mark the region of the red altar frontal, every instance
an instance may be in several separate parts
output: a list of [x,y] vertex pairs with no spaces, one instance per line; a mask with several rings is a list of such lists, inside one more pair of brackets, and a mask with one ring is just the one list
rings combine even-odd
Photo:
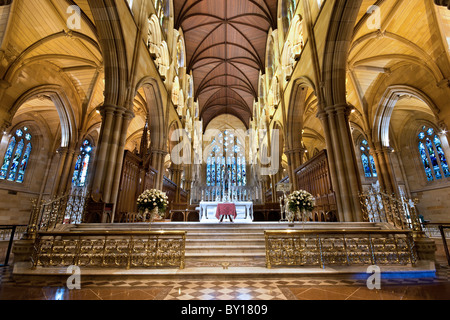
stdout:
[[216,214],[216,218],[222,221],[224,217],[228,217],[231,218],[236,219],[237,215],[236,206],[234,203],[219,203],[217,206]]

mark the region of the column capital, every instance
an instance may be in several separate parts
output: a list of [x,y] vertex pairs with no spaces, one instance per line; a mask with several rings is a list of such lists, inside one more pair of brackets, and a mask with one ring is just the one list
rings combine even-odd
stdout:
[[11,84],[7,81],[3,79],[0,79],[0,89],[7,89],[11,87]]
[[291,149],[289,150],[285,150],[284,154],[287,155],[298,153],[304,152],[308,149],[300,147],[298,148]]
[[349,116],[350,115],[353,108],[353,107],[346,103],[340,103],[342,104],[338,104],[327,106],[326,105],[323,111],[328,114],[332,114],[335,113],[340,114],[338,113],[343,113],[347,116]]
[[159,154],[165,156],[170,153],[167,152],[169,151],[159,149],[155,149],[151,148],[150,151],[150,153],[155,154]]
[[[112,105],[113,104],[105,104],[97,108],[97,109],[100,113],[103,116],[108,114],[110,115],[117,114],[121,114],[130,113],[130,111],[124,107]],[[134,115],[132,112],[131,113],[134,117]]]
[[61,154],[67,154],[69,150],[69,148],[67,147],[60,147],[56,149],[56,153]]
[[0,130],[1,134],[5,133],[7,130],[7,129],[11,127],[12,123],[10,121],[6,120],[4,120],[2,125],[0,126]]

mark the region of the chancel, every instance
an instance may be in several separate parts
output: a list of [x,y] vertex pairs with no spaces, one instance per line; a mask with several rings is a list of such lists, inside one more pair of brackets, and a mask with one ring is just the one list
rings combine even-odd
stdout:
[[[307,291],[295,290],[296,282],[281,290],[276,281],[306,279],[312,275],[338,281],[345,274],[350,281],[367,277],[368,267],[379,266],[383,276],[437,282],[445,265],[450,203],[449,135],[450,117],[450,1],[414,0],[405,1],[319,0],[51,0],[29,1],[0,1],[0,225],[0,235],[14,281],[64,279],[69,276],[67,267],[78,267],[82,275],[94,279],[138,279],[178,281],[182,284],[153,285],[159,299],[280,299],[309,298]],[[183,288],[183,280],[243,280],[251,278],[274,281],[272,289],[236,287],[236,291],[222,287]],[[213,315],[214,310],[188,308],[185,313]]]

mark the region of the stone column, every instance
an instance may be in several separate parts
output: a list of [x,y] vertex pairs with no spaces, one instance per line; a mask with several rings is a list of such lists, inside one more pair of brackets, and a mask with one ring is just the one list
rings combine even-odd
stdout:
[[175,203],[180,203],[180,199],[181,183],[181,176],[182,170],[178,167],[180,166],[172,166],[170,170],[171,170],[172,174],[172,180],[177,186],[175,197]]
[[68,165],[70,165],[70,169],[68,178],[65,185],[64,184],[65,190],[65,192],[69,191],[72,189],[72,185],[73,173],[75,169],[76,163],[81,152],[80,147],[81,149],[81,145],[77,147],[77,148],[74,152],[73,159],[72,157],[72,162]]
[[375,145],[372,149],[372,153],[374,157],[376,168],[378,175],[380,186],[381,191],[390,194],[398,194],[398,187],[396,181],[395,175],[393,170],[390,157],[392,152],[390,148]]
[[10,122],[6,120],[0,120],[0,143],[3,138],[3,136],[7,134],[7,132],[8,128],[12,125],[11,122]]
[[151,163],[153,167],[157,172],[155,184],[154,188],[158,190],[162,190],[163,188],[164,166],[164,161],[167,154],[168,154],[167,151],[163,150],[152,149],[151,152]]
[[349,117],[351,109],[347,104],[338,105],[325,107],[323,111],[319,112],[318,117],[322,122],[324,130],[329,158],[330,170],[331,177],[334,189],[336,193],[336,198],[340,221],[345,222],[351,222],[362,221],[362,214],[359,199],[359,194],[361,190],[361,185],[356,158],[349,122]]
[[101,200],[103,195],[103,180],[110,143],[111,133],[114,119],[114,115],[115,107],[113,106],[103,105],[99,110],[102,117],[102,124],[100,134],[99,142],[95,158],[94,165],[94,172],[92,181],[90,189],[95,200]]
[[73,162],[76,161],[75,154],[75,150],[71,149],[68,149],[66,154],[59,185],[57,191],[57,195],[60,196],[64,194],[67,190],[67,186],[69,182],[69,177],[71,173],[71,170]]
[[285,151],[286,156],[287,154],[288,160],[288,167],[289,165],[288,171],[290,182],[292,185],[293,190],[297,190],[298,188],[297,178],[295,172],[296,169],[300,167],[303,163],[303,159],[305,151],[305,149],[303,148],[295,148],[297,149],[293,149]]
[[[119,137],[118,142],[117,153],[115,161],[114,170],[114,178],[112,182],[112,186],[110,200],[116,205],[118,199],[118,195],[120,186],[120,182],[123,164],[124,158],[124,153],[127,135],[129,125],[134,116],[133,112],[126,110],[123,115],[121,131]],[[114,208],[112,217],[111,221],[114,222],[115,212],[115,208]]]
[[[132,112],[123,107],[106,105],[100,108],[100,112],[103,120],[95,162],[92,183],[90,189],[92,193],[94,200],[115,204],[117,200],[118,192],[120,185],[120,176],[122,169],[125,144],[128,127],[130,122],[134,115]],[[114,206],[111,218],[113,222],[115,208]],[[106,217],[103,217],[103,221],[105,222]]]
[[57,194],[58,196],[61,181],[62,173],[63,172],[66,159],[68,153],[68,149],[67,147],[63,148],[61,146],[56,152],[61,156],[59,158],[59,162],[55,178],[52,194],[56,196]]

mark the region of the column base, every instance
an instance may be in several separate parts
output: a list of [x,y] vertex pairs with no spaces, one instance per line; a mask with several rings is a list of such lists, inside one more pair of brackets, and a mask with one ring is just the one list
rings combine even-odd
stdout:
[[14,245],[12,251],[14,255],[14,263],[23,262],[30,262],[31,264],[34,247],[35,240],[19,240],[14,242]]
[[426,260],[435,261],[436,257],[435,253],[437,249],[436,244],[434,240],[428,238],[424,238],[420,237],[421,238],[416,238],[414,239],[414,243],[416,250],[418,260]]

